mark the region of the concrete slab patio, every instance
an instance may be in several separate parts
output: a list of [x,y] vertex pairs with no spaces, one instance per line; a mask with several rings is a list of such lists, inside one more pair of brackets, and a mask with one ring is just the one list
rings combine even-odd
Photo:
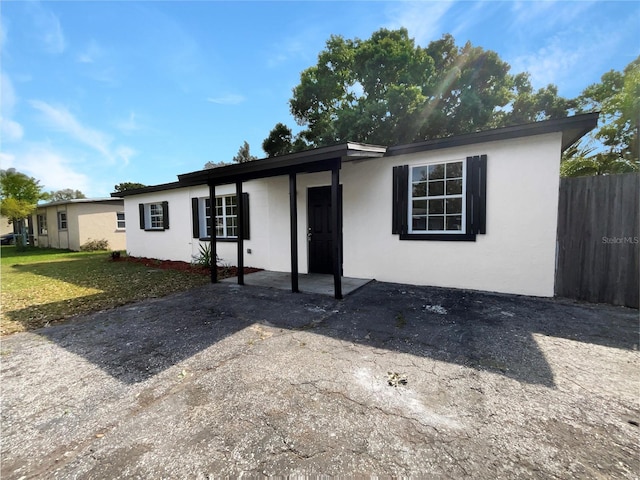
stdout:
[[70,478],[221,478],[279,476],[317,476],[445,478],[637,478],[639,473],[640,369],[637,310],[580,303],[372,282],[341,301],[320,294],[294,294],[278,289],[222,283],[89,315],[61,325],[3,338],[0,345],[1,429],[1,479]]
[[[291,274],[287,272],[278,272],[262,270],[244,276],[245,285],[273,288],[284,290],[291,291]],[[325,274],[313,274],[299,274],[298,279],[300,292],[334,296],[334,280],[333,275]],[[345,277],[341,277],[342,285],[342,292],[343,296],[349,295],[366,284],[372,281],[371,279],[364,279]],[[222,283],[237,283],[237,277],[232,277],[221,280]]]

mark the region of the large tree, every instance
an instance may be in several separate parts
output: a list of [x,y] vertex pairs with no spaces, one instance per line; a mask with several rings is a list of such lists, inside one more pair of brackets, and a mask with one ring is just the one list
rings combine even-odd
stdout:
[[257,157],[250,154],[250,147],[247,141],[244,141],[243,145],[239,149],[238,153],[234,156],[232,160],[237,163],[244,163],[252,161],[257,159]]
[[39,180],[17,171],[13,168],[5,170],[0,170],[0,213],[4,216],[8,218],[13,225],[14,233],[22,234],[22,241],[18,240],[18,247],[24,243],[24,219],[28,218],[34,211],[38,202],[48,198],[48,194],[43,192]]
[[49,199],[52,201],[59,201],[77,199],[83,199],[87,197],[79,190],[75,190],[68,188],[66,189],[58,190],[49,192]]
[[122,192],[124,191],[137,189],[146,187],[146,185],[140,183],[134,182],[123,182],[114,186],[115,192]]
[[451,35],[445,35],[424,48],[416,45],[405,28],[397,30],[381,29],[365,40],[331,36],[319,55],[317,64],[303,71],[290,101],[290,110],[297,123],[305,128],[295,137],[290,138],[290,129],[279,123],[262,145],[269,155],[292,151],[309,146],[314,147],[347,141],[356,141],[389,145],[460,134],[512,123],[521,119],[532,120],[566,115],[571,105],[557,95],[557,89],[551,85],[536,92],[532,89],[527,75],[512,76],[509,72],[510,66],[495,53],[467,43],[459,48]]
[[[574,176],[622,173],[640,170],[639,152],[640,136],[640,56],[625,67],[622,72],[611,70],[602,75],[600,82],[588,86],[577,99],[581,111],[601,111],[599,126],[590,138],[586,138],[575,150],[578,154],[564,156],[561,172],[565,176]],[[578,153],[588,151],[587,155]]]

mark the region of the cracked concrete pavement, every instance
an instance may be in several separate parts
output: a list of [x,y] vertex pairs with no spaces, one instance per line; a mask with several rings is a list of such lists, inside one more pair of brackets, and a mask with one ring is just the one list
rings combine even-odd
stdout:
[[[572,302],[372,282],[344,300],[256,287],[217,284],[77,318],[69,323],[3,338],[0,345],[2,413],[1,478],[6,479],[55,478],[193,478],[336,475],[465,478],[637,478],[640,473],[639,455],[640,388],[637,310]],[[389,380],[406,377],[406,384]]]

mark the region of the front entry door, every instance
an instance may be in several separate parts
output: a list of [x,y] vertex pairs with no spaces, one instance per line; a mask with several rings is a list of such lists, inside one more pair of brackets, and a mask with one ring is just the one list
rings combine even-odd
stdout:
[[[308,235],[309,269],[309,273],[320,273],[333,274],[333,269],[332,254],[333,256],[332,231],[331,198],[331,186],[317,187],[308,189]],[[341,210],[341,206],[342,190],[340,185],[339,194],[339,213]]]

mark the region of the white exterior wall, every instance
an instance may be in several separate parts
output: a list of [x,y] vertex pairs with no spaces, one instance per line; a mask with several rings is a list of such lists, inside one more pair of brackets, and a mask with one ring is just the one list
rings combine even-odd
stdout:
[[[127,253],[132,256],[153,258],[163,260],[175,260],[190,262],[200,254],[200,244],[208,243],[192,237],[192,198],[201,198],[210,196],[208,186],[196,186],[130,196],[125,197],[125,215],[127,223]],[[268,214],[269,208],[267,184],[263,182],[248,182],[243,185],[243,192],[249,193],[250,223],[250,239],[243,242],[245,251],[244,260],[245,267],[269,268],[269,255]],[[139,203],[159,203],[167,200],[169,211],[169,230],[147,231],[139,228]],[[237,265],[237,243],[233,241],[218,241],[216,246],[219,260],[222,264]],[[216,196],[235,194],[235,185],[216,186]],[[251,250],[251,255],[246,251]]]
[[[561,133],[554,133],[392,157],[343,163],[340,178],[343,189],[343,267],[345,276],[376,279],[380,281],[470,289],[540,296],[553,296],[554,288]],[[416,165],[460,159],[487,154],[486,234],[478,234],[475,241],[438,241],[402,240],[392,233],[392,167],[399,165]],[[127,223],[127,248],[130,255],[190,262],[198,254],[200,241],[192,238],[191,197],[208,197],[208,187],[198,186],[125,197],[125,208]],[[248,182],[243,185],[243,191],[249,193],[250,213],[250,240],[244,240],[244,265],[276,271],[290,272],[289,184],[287,175]],[[330,172],[297,175],[298,241],[299,273],[308,272],[307,227],[307,188],[332,184]],[[149,232],[139,229],[138,203],[169,201],[170,230]],[[237,242],[217,242],[218,255],[222,263],[237,265]],[[216,187],[216,196],[235,194],[235,184]]]
[[[341,179],[344,186],[344,276],[372,278],[382,281],[460,288],[540,296],[553,296],[554,287],[561,134],[557,133],[379,159],[353,164],[343,164]],[[477,235],[475,242],[399,240],[399,235],[391,235],[392,205],[392,167],[398,165],[415,165],[459,159],[487,153],[486,235]]]

